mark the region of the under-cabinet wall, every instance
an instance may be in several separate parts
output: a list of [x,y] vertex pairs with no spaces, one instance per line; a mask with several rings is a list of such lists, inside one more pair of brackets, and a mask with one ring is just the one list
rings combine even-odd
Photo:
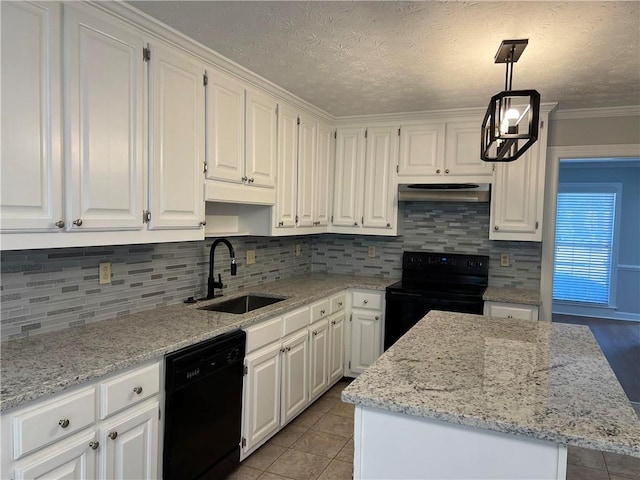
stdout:
[[[62,329],[181,302],[189,296],[204,296],[206,292],[209,252],[213,239],[203,241],[156,244],[13,251],[0,252],[0,273],[2,277],[0,313],[1,319],[0,329],[2,341]],[[217,247],[215,258],[216,274],[221,273],[226,288],[224,293],[229,294],[240,289],[308,272],[311,264],[311,236],[295,236],[286,238],[238,237],[230,239],[236,253],[238,267],[236,276],[231,276],[228,250],[223,246]],[[100,262],[110,262],[112,271],[111,284],[99,285],[98,266]],[[256,250],[256,263],[246,266],[246,250]],[[298,243],[301,247],[301,256],[295,256],[295,247]]]

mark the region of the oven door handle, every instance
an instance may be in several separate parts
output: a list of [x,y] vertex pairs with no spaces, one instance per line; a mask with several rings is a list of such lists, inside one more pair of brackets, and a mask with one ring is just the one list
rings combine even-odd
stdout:
[[389,296],[400,297],[425,297],[426,295],[418,293],[400,292],[387,292]]

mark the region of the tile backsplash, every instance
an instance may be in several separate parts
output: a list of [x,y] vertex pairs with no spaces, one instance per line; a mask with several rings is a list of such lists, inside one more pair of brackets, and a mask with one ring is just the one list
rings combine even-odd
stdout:
[[[403,250],[486,255],[490,256],[489,285],[500,287],[507,286],[538,289],[540,284],[541,244],[534,242],[489,241],[489,203],[478,203],[403,202],[403,235],[395,237],[340,235],[320,235],[313,241],[312,268],[313,272],[323,272],[347,274],[384,275],[399,279],[401,275],[401,259]],[[508,253],[510,257],[510,267],[500,267],[500,253]],[[375,258],[369,258],[368,252],[370,246],[375,247]]]
[[[206,294],[209,253],[213,238],[205,241],[157,244],[1,252],[0,259],[1,337],[3,341],[70,327],[180,302],[189,296],[201,297]],[[541,252],[541,243],[488,241],[489,204],[408,202],[402,204],[402,236],[391,237],[328,234],[277,238],[261,237],[239,237],[229,238],[235,249],[238,266],[238,276],[231,277],[228,249],[223,245],[217,246],[215,259],[216,273],[221,273],[228,293],[310,271],[334,273],[387,276],[392,280],[400,278],[402,250],[413,250],[490,255],[490,285],[539,289]],[[110,262],[112,266],[112,283],[99,285],[99,262]],[[256,249],[256,264],[246,266],[246,251]],[[500,267],[500,253],[510,253],[511,267]],[[370,245],[376,248],[374,259],[367,256]],[[296,243],[301,245],[301,256],[294,256]]]
[[[213,238],[199,242],[191,242],[2,252],[0,259],[1,336],[3,341],[70,327],[180,302],[189,296],[205,296],[209,264],[209,251]],[[285,238],[241,237],[230,239],[235,251],[238,267],[236,276],[231,276],[229,254],[226,245],[217,246],[215,256],[215,273],[221,273],[226,293],[310,271],[311,258],[310,237],[298,237]],[[99,262],[111,262],[112,275],[111,284],[99,285]],[[256,249],[256,264],[246,266],[246,251]],[[301,244],[301,256],[295,257],[295,244]]]

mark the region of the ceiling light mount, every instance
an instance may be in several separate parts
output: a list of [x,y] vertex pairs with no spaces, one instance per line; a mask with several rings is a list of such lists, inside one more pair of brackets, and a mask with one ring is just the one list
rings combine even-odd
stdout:
[[540,105],[540,94],[535,90],[512,90],[513,66],[517,61],[528,44],[527,38],[518,40],[503,40],[494,58],[494,63],[506,63],[505,82],[505,90],[495,95],[491,99],[484,118],[481,135],[481,157],[482,161],[503,162],[512,162],[521,156],[537,141]]

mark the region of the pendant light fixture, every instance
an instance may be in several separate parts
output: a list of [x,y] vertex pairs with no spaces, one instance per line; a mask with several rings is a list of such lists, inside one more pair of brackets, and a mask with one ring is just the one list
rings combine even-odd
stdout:
[[540,105],[540,94],[535,90],[512,90],[513,67],[528,44],[527,38],[518,40],[503,40],[494,59],[495,63],[506,63],[505,90],[495,95],[491,99],[484,118],[481,135],[481,160],[491,162],[510,162],[519,158],[537,141]]

